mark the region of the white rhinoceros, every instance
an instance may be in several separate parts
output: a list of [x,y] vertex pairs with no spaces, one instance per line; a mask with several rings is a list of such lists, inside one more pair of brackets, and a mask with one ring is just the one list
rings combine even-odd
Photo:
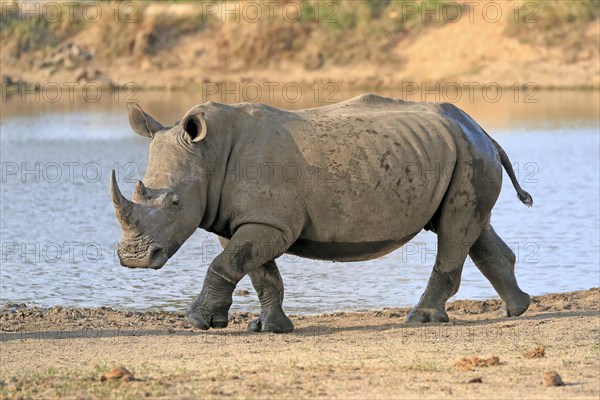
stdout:
[[519,186],[506,153],[473,119],[452,104],[414,103],[367,94],[333,105],[290,112],[260,104],[247,103],[228,105],[210,102],[193,107],[175,126],[165,127],[132,103],[128,115],[134,132],[150,138],[149,164],[143,182],[139,181],[131,202],[120,193],[113,174],[110,187],[116,213],[124,231],[117,251],[123,266],[138,268],[161,268],[198,227],[221,236],[225,249],[210,264],[201,293],[188,309],[188,321],[202,329],[226,327],[235,284],[248,273],[258,294],[262,309],[260,317],[248,326],[253,331],[290,332],[294,326],[282,310],[283,284],[274,259],[285,253],[311,258],[340,261],[361,261],[379,257],[403,246],[424,228],[438,234],[438,253],[426,290],[406,320],[411,321],[448,321],[444,303],[458,290],[464,262],[468,254],[504,300],[507,316],[521,315],[528,307],[531,298],[519,288],[514,273],[515,256],[490,225],[491,211],[500,193],[503,165],[523,203],[532,205],[532,197]]

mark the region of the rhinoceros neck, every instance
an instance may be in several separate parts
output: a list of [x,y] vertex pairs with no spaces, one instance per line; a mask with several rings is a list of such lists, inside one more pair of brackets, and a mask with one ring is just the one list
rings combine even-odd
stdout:
[[201,198],[205,200],[204,211],[199,227],[208,231],[223,235],[224,216],[222,209],[222,196],[224,183],[228,166],[231,161],[235,132],[235,111],[228,107],[226,109],[208,114],[207,119],[219,115],[216,119],[221,121],[221,125],[224,118],[227,118],[229,123],[225,126],[219,126],[211,125],[215,129],[214,136],[207,138],[206,144],[202,148],[200,157],[203,161],[203,174],[205,178],[201,188],[202,193]]
[[205,199],[205,204],[203,216],[199,226],[201,228],[211,232],[220,233],[217,227],[222,225],[223,223],[222,219],[223,215],[221,207],[224,181],[225,176],[221,171],[223,163],[226,166],[229,161],[230,155],[230,150],[213,165],[215,169],[208,174],[206,182],[203,182],[202,193],[201,198]]

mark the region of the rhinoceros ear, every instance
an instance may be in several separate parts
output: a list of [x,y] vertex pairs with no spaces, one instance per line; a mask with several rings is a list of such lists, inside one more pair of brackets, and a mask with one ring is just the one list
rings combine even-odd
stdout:
[[134,132],[142,136],[153,138],[155,133],[163,129],[163,125],[158,122],[148,114],[143,111],[137,104],[133,103],[128,103],[128,111],[129,121],[130,125]]
[[202,140],[206,137],[207,133],[207,127],[204,112],[200,111],[200,112],[188,114],[184,119],[182,125],[185,132],[188,138],[192,142],[198,142]]

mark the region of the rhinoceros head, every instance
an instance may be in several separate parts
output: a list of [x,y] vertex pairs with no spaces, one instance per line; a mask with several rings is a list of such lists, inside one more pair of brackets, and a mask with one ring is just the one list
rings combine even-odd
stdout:
[[117,250],[121,265],[132,268],[161,268],[167,261],[192,234],[199,225],[206,205],[201,203],[207,192],[201,178],[201,161],[195,148],[206,136],[207,130],[203,112],[193,109],[187,113],[181,123],[169,128],[164,127],[135,104],[129,104],[129,122],[135,133],[151,138],[148,167],[143,181],[138,181],[131,201],[124,197],[117,184],[114,171],[111,175],[110,191],[116,214],[123,231]]

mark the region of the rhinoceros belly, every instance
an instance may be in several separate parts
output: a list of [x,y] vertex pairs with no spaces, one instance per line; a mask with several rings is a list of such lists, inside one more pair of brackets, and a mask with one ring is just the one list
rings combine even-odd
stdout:
[[417,234],[413,234],[400,240],[389,240],[354,242],[323,242],[306,239],[299,239],[289,248],[288,253],[303,257],[315,259],[334,261],[361,261],[378,258],[397,249],[413,238]]

